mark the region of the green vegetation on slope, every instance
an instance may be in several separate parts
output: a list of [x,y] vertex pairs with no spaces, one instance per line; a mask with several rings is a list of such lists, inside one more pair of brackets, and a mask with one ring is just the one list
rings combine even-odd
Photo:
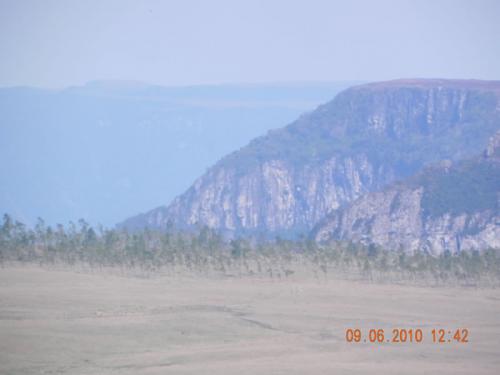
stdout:
[[419,181],[424,186],[424,193],[422,199],[422,207],[425,214],[433,217],[437,217],[447,213],[454,215],[465,213],[469,214],[490,209],[494,210],[498,210],[498,195],[500,191],[500,164],[496,162],[488,162],[481,160],[473,160],[459,163],[454,167],[447,169],[439,168],[430,170],[420,176]]
[[[402,177],[412,175],[423,166],[445,159],[459,160],[477,154],[498,127],[498,118],[495,109],[497,99],[492,92],[469,91],[466,107],[460,115],[455,107],[437,110],[431,124],[424,112],[418,114],[412,113],[418,106],[426,102],[425,92],[415,88],[406,88],[374,94],[369,88],[360,88],[343,91],[334,100],[303,116],[288,126],[280,129],[271,131],[265,136],[257,138],[244,147],[222,159],[218,165],[227,168],[233,168],[237,174],[243,174],[267,161],[279,159],[295,167],[317,164],[334,156],[341,157],[365,154],[375,166],[394,165]],[[379,129],[370,122],[379,111],[385,115],[383,129]],[[448,95],[456,95],[455,91],[450,91]]]

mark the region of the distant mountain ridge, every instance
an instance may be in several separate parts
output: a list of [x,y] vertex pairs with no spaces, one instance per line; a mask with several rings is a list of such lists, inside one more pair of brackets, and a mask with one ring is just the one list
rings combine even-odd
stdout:
[[126,220],[120,226],[133,229],[144,227],[163,228],[170,224],[183,228],[206,225],[229,235],[252,234],[293,236],[307,233],[330,212],[351,202],[367,193],[380,190],[394,181],[406,178],[416,173],[426,166],[445,159],[458,160],[472,157],[481,151],[489,138],[500,128],[500,81],[454,80],[423,80],[419,79],[371,83],[352,87],[340,93],[332,100],[300,118],[284,128],[270,131],[266,136],[256,138],[245,147],[228,155],[213,166],[186,191],[170,204]]

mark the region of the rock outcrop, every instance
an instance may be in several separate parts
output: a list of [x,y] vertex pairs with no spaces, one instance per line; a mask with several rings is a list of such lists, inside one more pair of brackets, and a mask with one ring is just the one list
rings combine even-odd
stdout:
[[345,240],[367,244],[376,244],[391,250],[401,249],[407,251],[423,250],[435,255],[447,251],[454,253],[463,250],[483,250],[487,248],[500,248],[500,131],[491,140],[482,157],[459,162],[454,165],[443,163],[435,167],[428,168],[416,176],[378,192],[369,193],[348,205],[331,213],[319,223],[311,234],[316,241]]

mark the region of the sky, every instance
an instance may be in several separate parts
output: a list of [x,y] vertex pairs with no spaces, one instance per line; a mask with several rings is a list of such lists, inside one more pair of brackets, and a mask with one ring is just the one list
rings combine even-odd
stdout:
[[500,1],[494,0],[383,0],[375,1],[267,0],[263,1],[213,0],[154,1],[100,0],[72,1],[0,0],[0,87],[24,85],[52,88],[83,84],[93,80],[132,80],[164,85],[175,85],[355,80],[369,81],[409,77],[500,79]]

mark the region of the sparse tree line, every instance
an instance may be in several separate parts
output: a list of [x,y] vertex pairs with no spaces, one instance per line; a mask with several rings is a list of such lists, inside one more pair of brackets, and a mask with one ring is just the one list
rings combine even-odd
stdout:
[[144,230],[131,233],[124,230],[94,228],[82,219],[76,224],[49,226],[40,219],[32,229],[4,214],[0,231],[0,265],[26,263],[45,265],[83,265],[92,269],[110,267],[122,269],[138,269],[145,273],[158,272],[173,274],[190,272],[201,275],[243,276],[268,277],[275,279],[295,278],[301,275],[312,275],[321,280],[336,278],[349,278],[385,282],[410,282],[420,284],[447,284],[500,285],[500,251],[496,249],[486,249],[482,252],[472,251],[463,251],[457,254],[444,253],[437,257],[421,252],[411,253],[388,251],[374,245],[366,246],[352,243],[340,242],[322,245],[306,240],[293,241],[278,239],[266,242],[241,239],[226,241],[214,231],[204,228],[189,233],[172,230],[158,231]]

